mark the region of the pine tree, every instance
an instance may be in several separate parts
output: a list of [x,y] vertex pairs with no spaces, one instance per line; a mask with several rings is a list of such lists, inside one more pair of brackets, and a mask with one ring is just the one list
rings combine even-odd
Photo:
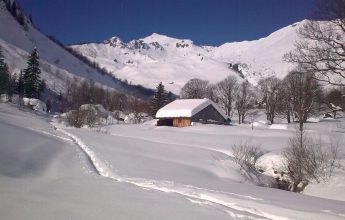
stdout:
[[36,48],[35,48],[30,55],[27,62],[28,66],[27,67],[24,71],[23,79],[24,91],[24,96],[30,98],[39,98],[40,94],[41,86],[41,82],[40,75],[41,71],[39,65],[39,58],[38,53]]
[[18,78],[17,89],[16,89],[19,96],[22,97],[24,96],[24,83],[23,76],[23,72],[21,71]]
[[157,88],[152,101],[153,114],[155,115],[160,108],[161,108],[168,103],[167,91],[166,93],[164,86],[161,81],[156,88]]
[[7,64],[5,63],[4,58],[2,54],[2,50],[0,46],[0,94],[7,94],[8,92],[9,84],[9,80],[10,76]]

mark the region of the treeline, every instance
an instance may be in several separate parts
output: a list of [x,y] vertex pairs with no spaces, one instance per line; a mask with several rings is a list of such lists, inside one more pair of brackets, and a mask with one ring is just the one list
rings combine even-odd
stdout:
[[344,88],[340,88],[324,89],[319,81],[315,79],[314,74],[305,72],[299,69],[295,69],[288,74],[285,78],[281,80],[274,76],[261,79],[256,87],[252,85],[247,81],[239,81],[237,77],[233,76],[229,76],[216,84],[212,84],[207,81],[199,79],[190,79],[184,86],[181,91],[181,98],[190,99],[208,98],[222,106],[227,115],[231,117],[237,112],[238,118],[238,123],[243,123],[247,116],[255,117],[256,109],[264,109],[268,121],[273,124],[276,117],[285,118],[289,124],[291,121],[303,123],[312,116],[320,112],[326,113],[336,117],[337,111],[344,109]]
[[119,93],[111,89],[107,89],[97,84],[93,81],[87,80],[79,80],[75,78],[73,81],[68,83],[66,88],[66,92],[63,96],[65,101],[66,110],[74,110],[78,109],[81,105],[86,104],[101,104],[106,110],[113,111],[120,111],[124,112],[131,113],[139,111],[147,113],[150,113],[150,107],[148,102],[122,93]]
[[89,127],[93,127],[95,123],[99,118],[93,106],[100,104],[107,110],[110,112],[122,112],[126,114],[132,114],[136,123],[139,123],[144,114],[148,115],[152,112],[150,102],[117,92],[111,89],[106,89],[101,86],[96,84],[92,81],[74,79],[73,82],[68,83],[65,94],[62,96],[63,103],[61,103],[67,113],[67,121],[71,126],[80,127],[87,124]]
[[20,97],[36,98],[39,99],[41,94],[45,89],[46,86],[44,81],[41,80],[40,75],[41,71],[39,65],[39,58],[38,54],[37,49],[34,49],[29,56],[27,62],[27,67],[18,74],[11,74],[8,67],[7,63],[5,62],[1,47],[0,48],[0,94],[6,94],[11,101],[13,95],[16,94]]

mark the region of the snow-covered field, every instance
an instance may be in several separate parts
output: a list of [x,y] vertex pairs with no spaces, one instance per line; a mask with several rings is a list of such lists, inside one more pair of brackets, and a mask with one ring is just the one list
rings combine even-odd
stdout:
[[[155,127],[153,121],[138,125],[116,125],[110,126],[102,132],[86,128],[80,129],[68,128],[46,116],[42,116],[21,110],[6,104],[0,104],[0,212],[3,219],[195,219],[345,219],[345,172],[339,169],[329,182],[309,185],[303,194],[293,193],[276,189],[256,186],[253,180],[247,179],[233,161],[231,148],[233,144],[247,142],[260,145],[266,152],[260,163],[267,165],[274,162],[294,132],[294,125],[272,126],[256,123],[253,131],[249,125],[233,126],[201,125],[185,128]],[[316,137],[326,138],[330,135],[344,136],[344,120],[328,120],[308,125],[308,130]],[[343,147],[341,157],[345,159]]]

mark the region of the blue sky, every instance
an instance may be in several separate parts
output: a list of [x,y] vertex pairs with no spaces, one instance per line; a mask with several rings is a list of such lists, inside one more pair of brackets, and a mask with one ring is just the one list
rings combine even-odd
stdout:
[[258,39],[268,35],[278,29],[311,16],[317,0],[19,0],[20,4],[27,14],[32,14],[35,23],[42,32],[56,37],[65,44],[71,44],[81,42],[99,42],[114,36],[118,36],[125,42],[147,36],[153,33],[165,34],[172,37],[192,39],[197,45],[211,45],[216,46],[228,42]]

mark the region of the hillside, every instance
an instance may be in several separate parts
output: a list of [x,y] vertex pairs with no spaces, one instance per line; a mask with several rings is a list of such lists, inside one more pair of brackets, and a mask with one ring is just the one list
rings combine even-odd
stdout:
[[64,48],[59,45],[43,34],[38,30],[27,20],[27,24],[26,27],[20,25],[17,21],[7,10],[4,2],[0,1],[0,43],[6,63],[9,64],[10,72],[14,73],[18,73],[26,67],[27,58],[30,52],[36,47],[39,52],[42,73],[42,77],[46,82],[47,86],[57,94],[66,92],[65,91],[66,82],[74,80],[74,77],[82,79],[92,80],[101,85],[114,89],[119,92],[124,92],[137,95],[140,91],[138,93],[137,88],[129,86],[115,78],[105,74],[80,60],[73,55]]
[[192,40],[182,39],[177,39],[155,33],[145,38],[131,41],[127,43],[123,42],[117,37],[113,37],[100,43],[91,43],[79,45],[72,45],[71,48],[113,73],[116,77],[127,80],[135,84],[141,84],[150,88],[154,88],[161,81],[166,85],[168,89],[178,94],[182,86],[191,78],[198,78],[208,80],[214,83],[224,78],[228,75],[236,75],[240,77],[244,77],[254,84],[263,76],[276,75],[280,78],[283,78],[291,68],[291,65],[282,61],[282,56],[293,48],[293,44],[297,37],[296,31],[302,22],[281,29],[264,38],[253,41],[226,43],[218,47],[204,46],[195,45]]

